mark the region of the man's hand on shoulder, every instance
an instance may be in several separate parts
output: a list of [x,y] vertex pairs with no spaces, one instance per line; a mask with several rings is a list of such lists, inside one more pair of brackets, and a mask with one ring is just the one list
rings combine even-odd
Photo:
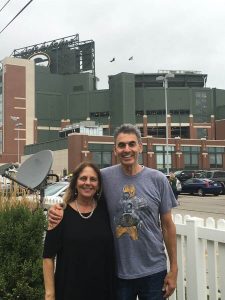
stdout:
[[58,225],[62,219],[63,215],[63,208],[60,204],[56,204],[52,206],[51,206],[48,211],[48,229],[52,229]]

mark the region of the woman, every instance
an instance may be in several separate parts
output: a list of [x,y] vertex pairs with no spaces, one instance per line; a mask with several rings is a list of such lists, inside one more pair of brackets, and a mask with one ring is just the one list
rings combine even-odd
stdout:
[[[101,192],[101,175],[99,169],[92,162],[83,162],[77,167],[73,173],[69,187],[64,197],[64,201],[66,205],[62,221],[54,228],[47,231],[44,248],[43,258],[43,266],[45,289],[45,300],[89,300],[93,299],[104,300],[116,299],[113,294],[114,290],[113,284],[114,280],[114,258],[113,239],[111,231],[106,207],[103,199],[99,200]],[[56,269],[54,275],[54,260],[56,256]]]

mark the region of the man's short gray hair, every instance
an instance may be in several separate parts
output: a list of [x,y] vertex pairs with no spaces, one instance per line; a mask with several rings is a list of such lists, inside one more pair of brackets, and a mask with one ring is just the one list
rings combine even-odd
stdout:
[[120,133],[127,134],[132,134],[136,135],[137,139],[138,139],[138,143],[142,143],[141,137],[141,133],[140,131],[135,125],[131,124],[122,124],[122,125],[116,128],[114,132],[114,141],[115,143],[118,136]]

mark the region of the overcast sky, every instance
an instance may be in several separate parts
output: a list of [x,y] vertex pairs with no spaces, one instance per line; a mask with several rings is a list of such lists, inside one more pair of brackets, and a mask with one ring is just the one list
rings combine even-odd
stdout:
[[[95,40],[96,74],[99,79],[98,88],[108,88],[108,76],[122,72],[143,73],[151,73],[160,70],[196,70],[208,74],[207,86],[225,89],[225,0],[219,0],[87,0],[79,1],[73,0],[34,0],[0,35],[0,59],[11,55],[13,50],[38,43],[72,35],[79,33],[80,42],[91,39]],[[29,0],[11,0],[7,6],[0,13],[0,32],[9,22]],[[0,10],[7,1],[8,0],[0,0]],[[127,60],[133,55],[133,61]],[[109,62],[115,56],[115,62]]]

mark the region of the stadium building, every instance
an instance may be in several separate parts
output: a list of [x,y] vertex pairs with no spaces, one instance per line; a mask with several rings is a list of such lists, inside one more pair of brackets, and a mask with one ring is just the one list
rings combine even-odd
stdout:
[[[169,70],[162,70],[156,73],[148,73],[136,74],[124,72],[108,77],[109,89],[97,90],[97,78],[95,72],[95,45],[93,40],[79,41],[79,34],[14,50],[11,56],[2,60],[0,74],[0,163],[20,161],[20,156],[26,157],[43,149],[50,149],[54,151],[54,159],[53,170],[60,174],[67,172],[71,172],[77,163],[84,159],[92,159],[102,167],[116,163],[113,151],[113,129],[123,123],[137,124],[143,134],[144,151],[140,162],[145,165],[160,169],[165,169],[167,156],[170,169],[209,169],[216,168],[225,169],[225,90],[207,87],[207,74],[195,71]],[[166,76],[173,73],[173,77]]]

